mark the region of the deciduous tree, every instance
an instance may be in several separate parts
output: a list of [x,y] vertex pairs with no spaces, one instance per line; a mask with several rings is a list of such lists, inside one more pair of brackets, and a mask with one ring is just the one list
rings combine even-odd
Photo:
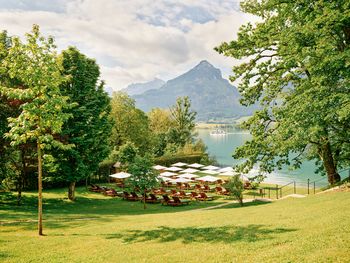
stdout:
[[61,138],[74,146],[64,151],[60,151],[57,160],[59,164],[59,174],[63,180],[69,182],[68,193],[68,197],[71,201],[75,199],[75,186],[76,182],[88,177],[98,170],[99,163],[107,157],[110,152],[109,138],[111,133],[112,123],[109,115],[111,109],[110,102],[110,98],[104,90],[104,82],[99,83],[100,71],[96,61],[87,57],[81,53],[74,47],[70,48],[62,52],[61,57],[63,69],[62,73],[67,79],[60,87],[63,95],[69,97],[69,100],[74,106],[64,111],[72,116],[64,125],[61,134]]
[[258,163],[261,170],[270,172],[276,168],[280,169],[287,164],[297,169],[305,159],[313,159],[319,165],[319,169],[327,174],[329,183],[333,184],[340,180],[338,170],[350,164],[350,42],[350,1],[311,1],[249,0],[242,3],[242,10],[261,18],[256,25],[249,24],[242,26],[238,34],[238,39],[227,43],[223,43],[215,49],[224,55],[243,60],[239,65],[233,68],[232,81],[239,80],[239,90],[242,96],[242,104],[247,105],[260,101],[262,108],[243,124],[243,128],[249,129],[253,138],[237,149],[234,158],[245,158],[245,162],[238,167],[241,171]]
[[55,50],[55,46],[52,38],[45,39],[40,34],[38,25],[34,25],[31,33],[26,34],[26,43],[22,43],[18,37],[14,37],[10,48],[6,57],[2,62],[2,66],[6,69],[10,77],[19,81],[23,84],[23,88],[15,88],[1,85],[0,90],[1,95],[13,100],[23,100],[27,102],[20,106],[21,112],[17,118],[8,118],[10,129],[6,136],[11,140],[11,145],[17,145],[25,143],[29,141],[35,141],[37,146],[38,172],[38,229],[39,235],[43,235],[42,222],[42,177],[43,151],[53,145],[63,147],[61,143],[55,140],[53,134],[59,133],[64,122],[69,118],[69,114],[63,113],[62,110],[67,107],[67,98],[61,95],[59,90],[59,86],[64,79],[61,74],[61,68],[60,68]]

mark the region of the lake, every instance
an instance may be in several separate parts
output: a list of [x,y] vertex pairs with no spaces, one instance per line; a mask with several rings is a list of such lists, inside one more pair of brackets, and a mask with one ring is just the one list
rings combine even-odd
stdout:
[[[251,135],[245,131],[232,129],[226,130],[227,134],[214,136],[210,134],[211,129],[197,129],[198,137],[202,139],[208,147],[208,151],[210,155],[215,156],[219,164],[223,166],[231,166],[240,162],[239,160],[235,160],[232,156],[234,149],[241,145],[246,141],[250,139]],[[327,178],[315,173],[316,167],[313,162],[306,161],[299,170],[289,170],[288,168],[268,174],[265,182],[280,184],[286,184],[295,180],[298,186],[306,186],[308,178],[312,182],[317,180],[316,184],[318,187],[327,185]],[[345,172],[341,174],[344,178],[347,173]],[[255,170],[251,173],[254,174]]]

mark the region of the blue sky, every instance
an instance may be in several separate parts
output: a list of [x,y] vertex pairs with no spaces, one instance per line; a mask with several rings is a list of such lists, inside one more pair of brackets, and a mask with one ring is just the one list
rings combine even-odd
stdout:
[[0,20],[1,30],[7,30],[10,35],[22,36],[31,29],[32,24],[39,24],[43,33],[47,35],[53,35],[60,50],[64,49],[71,45],[77,46],[83,53],[96,59],[101,68],[102,78],[115,90],[123,88],[128,84],[135,82],[143,82],[151,80],[156,77],[167,80],[182,73],[205,59],[223,71],[224,76],[228,76],[231,66],[238,62],[216,53],[213,48],[222,42],[234,39],[240,25],[254,20],[254,18],[239,11],[239,1],[233,0],[187,0],[179,1],[131,0],[127,1],[103,0],[0,0]]

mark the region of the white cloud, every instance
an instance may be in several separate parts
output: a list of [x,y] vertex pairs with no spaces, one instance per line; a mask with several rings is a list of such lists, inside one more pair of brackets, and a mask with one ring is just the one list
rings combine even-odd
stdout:
[[201,59],[206,59],[227,72],[233,64],[233,60],[216,53],[213,48],[222,42],[232,40],[240,25],[254,18],[237,11],[237,1],[194,1],[190,0],[180,1],[154,1],[146,0],[120,1],[102,0],[98,1],[88,0],[72,0],[65,2],[65,8],[53,7],[49,9],[46,4],[43,12],[37,5],[34,10],[30,8],[19,8],[17,4],[13,9],[7,3],[6,10],[1,8],[0,1],[0,24],[11,34],[21,35],[30,30],[32,24],[39,24],[44,34],[53,34],[60,49],[65,49],[69,45],[75,45],[88,56],[95,57],[101,66],[102,78],[106,80],[107,84],[115,89],[122,88],[132,82],[147,81],[155,77],[168,78],[176,76],[198,63]]

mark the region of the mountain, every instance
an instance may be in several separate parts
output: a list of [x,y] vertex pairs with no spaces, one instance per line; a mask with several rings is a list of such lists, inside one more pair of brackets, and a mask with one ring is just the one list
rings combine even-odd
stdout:
[[137,107],[147,112],[155,107],[164,108],[168,108],[175,104],[177,97],[187,96],[190,98],[192,107],[197,113],[197,121],[204,121],[227,118],[231,119],[249,115],[254,111],[254,107],[250,108],[241,106],[239,102],[240,96],[237,88],[231,85],[227,80],[223,78],[220,70],[216,68],[207,61],[204,60],[187,72],[173,79],[168,81],[160,88],[156,90],[149,90],[141,94],[131,96],[135,99]]
[[158,89],[164,85],[165,83],[163,80],[156,78],[155,79],[149,82],[141,83],[134,83],[127,86],[127,87],[121,90],[124,92],[125,92],[130,96],[141,94],[149,90],[156,89]]

